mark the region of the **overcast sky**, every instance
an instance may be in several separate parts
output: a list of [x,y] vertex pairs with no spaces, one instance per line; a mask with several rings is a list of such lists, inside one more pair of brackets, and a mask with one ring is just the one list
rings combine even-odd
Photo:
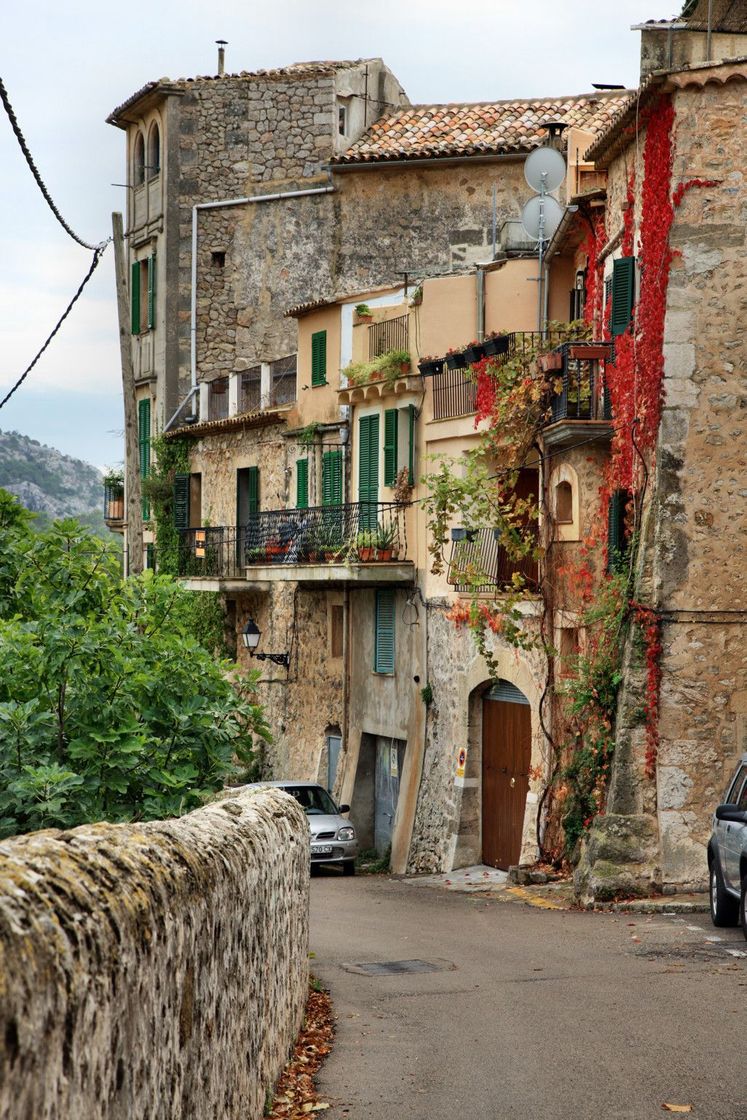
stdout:
[[[629,26],[647,19],[671,17],[681,9],[679,0],[400,0],[374,0],[362,6],[341,0],[277,0],[263,5],[229,0],[136,0],[114,6],[109,0],[40,0],[9,3],[4,14],[1,75],[42,176],[64,216],[85,241],[99,242],[110,234],[112,210],[124,208],[124,165],[124,134],[104,122],[109,112],[147,81],[166,76],[175,78],[216,72],[216,38],[228,39],[227,72],[249,70],[315,59],[383,57],[414,102],[480,101],[589,92],[593,81],[637,85],[640,35]],[[16,430],[100,466],[122,461],[121,381],[113,279],[113,255],[110,247],[94,278],[48,351],[0,414],[0,430]],[[34,356],[88,269],[91,254],[75,245],[57,224],[32,179],[7,120],[0,109],[0,160],[3,204],[0,209],[1,398]]]

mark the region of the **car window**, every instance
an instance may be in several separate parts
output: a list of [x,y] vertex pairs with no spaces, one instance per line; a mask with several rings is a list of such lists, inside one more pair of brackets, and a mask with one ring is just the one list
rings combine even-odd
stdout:
[[740,792],[747,777],[747,766],[740,766],[736,774],[734,779],[730,785],[725,796],[724,803],[736,804]]
[[739,797],[736,803],[741,810],[747,811],[747,781],[746,779],[740,791]]
[[284,787],[286,791],[296,799],[308,815],[330,814],[335,815],[339,812],[333,801],[322,787],[315,786],[311,787],[301,786],[297,787]]

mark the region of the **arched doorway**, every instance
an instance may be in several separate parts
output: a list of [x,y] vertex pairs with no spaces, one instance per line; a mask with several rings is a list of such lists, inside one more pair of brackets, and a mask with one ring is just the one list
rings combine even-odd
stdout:
[[527,697],[508,681],[500,680],[483,696],[482,711],[482,858],[484,864],[505,870],[519,862],[528,789],[531,751],[531,711]]

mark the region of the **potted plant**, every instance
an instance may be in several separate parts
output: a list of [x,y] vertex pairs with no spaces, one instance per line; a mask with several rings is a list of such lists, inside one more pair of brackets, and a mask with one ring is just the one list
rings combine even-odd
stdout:
[[374,549],[376,545],[377,535],[375,531],[369,530],[363,530],[358,532],[356,539],[356,547],[358,559],[363,563],[371,562],[374,558]]
[[395,533],[395,526],[392,524],[384,526],[380,526],[376,535],[376,557],[378,561],[384,562],[391,561],[394,549]]
[[481,360],[485,357],[485,350],[483,344],[473,340],[464,350],[463,354],[465,363],[471,365]]
[[359,303],[354,309],[355,322],[358,324],[368,322],[373,318],[373,314],[369,307],[366,303]]
[[445,357],[446,364],[448,369],[453,370],[463,368],[465,363],[463,355],[463,351],[459,350],[449,349]]
[[395,349],[388,352],[389,364],[397,371],[397,375],[406,376],[411,371],[411,359],[409,351],[405,349]]
[[317,545],[320,553],[324,560],[329,563],[339,559],[343,546],[343,542],[341,525],[333,521],[320,525],[317,536]]
[[263,547],[252,547],[246,551],[246,561],[247,565],[259,565],[264,563],[267,558],[267,550]]
[[508,352],[509,339],[507,333],[491,332],[484,340],[483,345],[485,356],[497,356]]
[[266,550],[266,555],[268,560],[273,563],[278,563],[282,562],[288,549],[288,543],[283,544],[277,537],[267,541]]
[[423,295],[422,285],[418,285],[413,291],[409,301],[410,305],[414,307],[422,305]]
[[426,356],[420,359],[418,365],[420,373],[424,376],[432,376],[442,372],[444,360],[443,358],[435,358],[430,356]]

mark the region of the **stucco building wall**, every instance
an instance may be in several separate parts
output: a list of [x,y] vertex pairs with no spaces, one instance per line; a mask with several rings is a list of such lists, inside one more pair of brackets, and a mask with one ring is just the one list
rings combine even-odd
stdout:
[[0,1050],[0,1113],[8,1120],[54,1117],[64,1120],[151,1120],[156,1117],[261,1116],[266,1094],[281,1071],[301,1023],[307,992],[309,847],[307,819],[293,800],[277,791],[240,791],[178,820],[132,825],[95,824],[64,832],[49,830],[0,844],[0,1028],[5,1045]]

